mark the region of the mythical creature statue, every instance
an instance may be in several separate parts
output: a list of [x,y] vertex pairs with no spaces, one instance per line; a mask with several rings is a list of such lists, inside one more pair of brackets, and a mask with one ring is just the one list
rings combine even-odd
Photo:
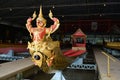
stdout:
[[50,34],[51,34],[56,31],[59,27],[60,23],[59,24],[59,19],[58,19],[54,17],[53,16],[52,12],[50,10],[49,16],[52,21],[53,19],[54,24],[49,27],[50,28],[45,27],[46,25],[46,20],[43,16],[42,11],[42,7],[41,5],[40,10],[37,20],[36,18],[36,23],[37,27],[32,27],[32,22],[36,17],[36,12],[33,13],[33,17],[31,19],[31,17],[27,19],[27,21],[26,26],[28,30],[30,33],[31,39],[32,37],[32,42],[28,42],[28,48],[30,53],[32,57],[32,59],[35,64],[36,65],[40,67],[43,71],[48,73],[54,70],[61,70],[65,68],[70,64],[72,60],[69,58],[64,56],[61,51],[60,46],[60,45],[59,41],[53,41],[51,37],[50,38]]

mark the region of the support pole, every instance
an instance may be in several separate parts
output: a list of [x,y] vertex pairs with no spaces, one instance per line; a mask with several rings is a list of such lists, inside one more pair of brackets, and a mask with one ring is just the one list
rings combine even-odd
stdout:
[[106,57],[107,55],[107,76],[110,77],[110,59],[115,62],[115,60],[111,57],[109,56],[111,55],[106,54],[108,53],[102,52]]
[[107,68],[108,66],[107,72],[107,76],[110,77],[110,59],[108,55],[107,60],[108,58],[107,63]]

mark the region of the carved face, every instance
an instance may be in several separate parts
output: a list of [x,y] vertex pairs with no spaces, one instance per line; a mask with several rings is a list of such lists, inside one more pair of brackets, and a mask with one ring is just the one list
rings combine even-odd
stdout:
[[58,70],[63,69],[67,67],[71,61],[71,60],[67,58],[63,55],[62,54],[60,48],[59,42],[57,41],[52,41],[52,40],[48,38],[50,40],[45,39],[47,40],[40,42],[36,44],[34,42],[30,43],[28,43],[28,47],[30,51],[30,53],[32,57],[32,59],[35,64],[36,65],[40,67],[43,71],[48,73],[49,72],[53,70]]
[[33,41],[32,43],[28,43],[28,46],[30,54],[32,55],[32,59],[35,64],[36,65],[40,67],[45,64],[48,64],[45,66],[49,66],[48,67],[52,65],[52,61],[53,61],[55,55],[53,49],[54,51],[54,46],[52,44],[54,43],[50,44],[49,42],[49,44],[46,42],[41,42],[37,44],[36,45]]
[[[51,53],[53,51],[49,51],[45,50],[45,53],[42,53],[38,51],[39,52],[33,52],[32,55],[32,60],[36,66],[40,67],[44,72],[48,73],[51,69],[51,67],[53,64],[54,55],[50,57],[49,56]],[[48,53],[49,55],[47,55]]]
[[38,20],[36,22],[37,27],[43,27],[44,25],[44,23],[42,21]]
[[34,52],[32,56],[32,57],[34,64],[40,67],[41,67],[42,63],[43,56],[42,55],[40,52]]

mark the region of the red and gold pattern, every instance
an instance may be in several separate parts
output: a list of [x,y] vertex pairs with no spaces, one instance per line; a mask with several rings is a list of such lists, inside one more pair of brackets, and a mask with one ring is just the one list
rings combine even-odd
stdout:
[[[44,19],[42,13],[42,9],[40,6],[40,10],[37,20],[36,18],[36,23],[37,27],[32,27],[32,22],[36,17],[36,13],[35,11],[32,18],[28,18],[27,21],[26,26],[28,30],[30,33],[31,39],[32,37],[32,42],[28,42],[28,47],[26,48],[28,48],[30,53],[32,57],[32,60],[35,64],[36,65],[40,67],[43,71],[48,73],[49,72],[53,70],[58,70],[66,68],[68,65],[69,63],[70,65],[71,60],[65,57],[62,53],[60,49],[60,45],[59,41],[53,41],[51,37],[50,38],[50,34],[51,34],[57,30],[60,24],[58,19],[54,17],[53,16],[52,12],[50,11],[49,15],[50,19],[55,23],[48,28],[45,27],[46,23],[45,17]],[[64,63],[64,65],[63,66],[59,65],[61,64]]]
[[48,28],[45,27],[46,23],[45,17],[44,19],[42,13],[42,9],[40,6],[40,12],[38,18],[36,20],[36,24],[40,24],[38,23],[42,24],[40,23],[44,24],[36,27],[32,27],[32,20],[34,20],[36,16],[36,14],[34,11],[33,18],[31,18],[31,17],[27,19],[27,21],[26,26],[28,30],[30,33],[30,35],[34,42],[38,42],[43,40],[44,36],[47,34],[49,37],[50,35],[50,34],[54,32],[58,29],[60,24],[58,19],[54,17],[53,16],[52,12],[50,10],[49,16],[52,21],[53,19],[54,24],[52,25]]

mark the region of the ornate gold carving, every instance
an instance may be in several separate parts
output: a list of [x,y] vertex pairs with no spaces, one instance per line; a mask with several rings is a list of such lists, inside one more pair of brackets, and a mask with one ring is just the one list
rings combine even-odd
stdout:
[[46,26],[46,20],[43,16],[42,11],[42,6],[40,6],[40,9],[38,17],[36,20],[37,21],[42,21],[45,25],[43,26]]

